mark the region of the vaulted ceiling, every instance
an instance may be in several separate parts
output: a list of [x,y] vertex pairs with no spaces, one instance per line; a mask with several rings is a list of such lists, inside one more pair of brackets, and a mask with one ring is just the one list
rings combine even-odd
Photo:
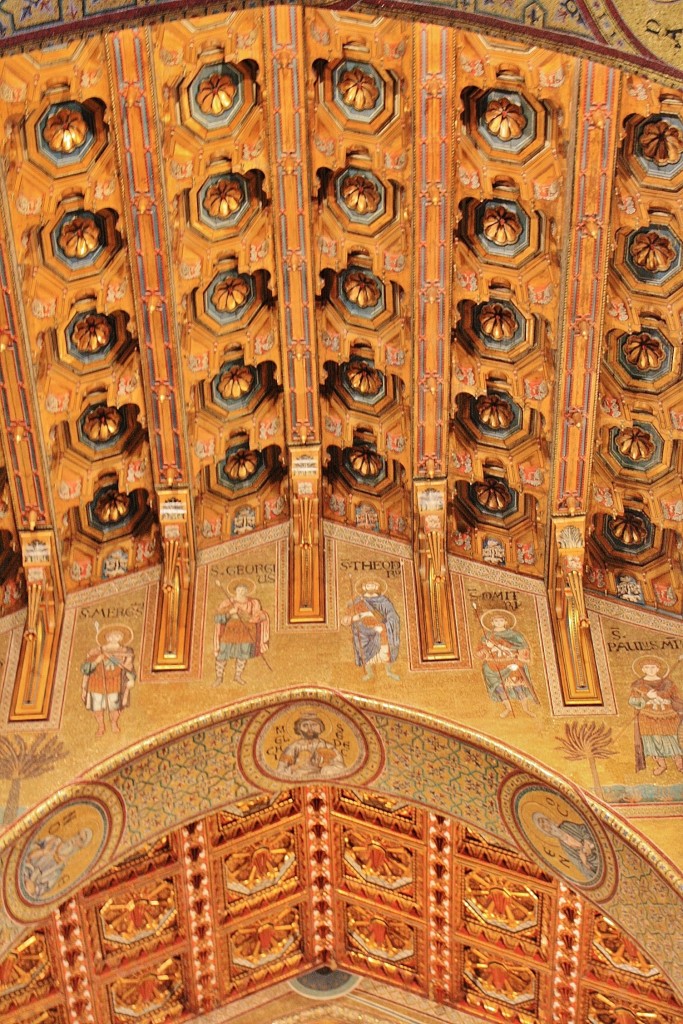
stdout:
[[[47,721],[69,595],[155,566],[161,571],[152,670],[188,669],[197,566],[212,548],[270,525],[290,523],[287,617],[291,624],[324,622],[326,614],[325,520],[413,545],[422,659],[454,661],[459,645],[446,569],[449,554],[542,579],[549,597],[565,707],[603,704],[583,594],[600,593],[672,616],[683,615],[683,354],[683,92],[674,85],[531,44],[389,17],[291,6],[189,18],[65,40],[0,61],[0,459],[0,615],[27,609],[9,720],[33,724]],[[683,1019],[666,979],[611,921],[534,865],[452,819],[323,785],[229,808],[174,830],[71,898],[0,964],[0,1010],[12,1024],[153,1022],[203,1011],[324,963],[339,965],[498,1021],[627,1024]]]
[[170,670],[187,664],[196,559],[206,547],[291,518],[291,619],[314,622],[324,617],[323,518],[410,541],[415,547],[428,656],[453,656],[452,612],[435,599],[446,551],[544,578],[554,601],[557,645],[578,668],[564,683],[568,701],[599,699],[599,685],[586,643],[585,588],[681,615],[683,591],[677,584],[683,532],[681,326],[683,135],[680,91],[578,58],[436,26],[328,11],[276,8],[174,22],[74,40],[2,60],[0,110],[5,127],[0,366],[4,486],[0,561],[5,613],[28,603],[30,643],[22,658],[13,709],[16,719],[44,718],[65,598],[68,593],[163,562],[163,592],[155,663]]

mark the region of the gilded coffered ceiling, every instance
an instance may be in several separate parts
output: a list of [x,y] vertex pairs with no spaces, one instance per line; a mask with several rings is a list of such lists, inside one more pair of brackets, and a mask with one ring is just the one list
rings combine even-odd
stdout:
[[78,39],[3,58],[0,104],[5,129],[2,345],[4,487],[2,540],[3,610],[29,605],[29,629],[16,684],[14,718],[45,717],[65,600],[75,592],[161,563],[164,582],[156,629],[156,665],[173,670],[188,665],[197,557],[234,536],[290,520],[290,619],[315,623],[326,616],[322,519],[411,543],[415,552],[426,654],[439,660],[455,657],[457,642],[442,570],[447,552],[544,579],[553,603],[567,701],[600,700],[584,602],[584,588],[680,616],[682,527],[680,345],[682,94],[672,88],[578,58],[437,26],[323,11],[275,9],[200,18]]

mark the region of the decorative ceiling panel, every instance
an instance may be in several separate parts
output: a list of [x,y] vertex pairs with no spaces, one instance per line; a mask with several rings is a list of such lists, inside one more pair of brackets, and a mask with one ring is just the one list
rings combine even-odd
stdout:
[[43,446],[49,464],[55,519],[64,554],[66,588],[73,589],[155,563],[159,556],[155,519],[147,502],[153,490],[133,291],[126,255],[119,170],[111,123],[111,100],[102,38],[14,58],[3,67],[2,117],[7,126],[6,147],[10,160],[6,173],[9,273],[23,307],[21,323],[33,367]]
[[[549,498],[580,435],[580,467],[590,499],[591,556],[585,580],[596,589],[678,613],[683,610],[673,575],[680,561],[681,433],[678,287],[680,274],[681,93],[643,79],[611,75],[607,100],[578,112],[587,63],[529,45],[369,15],[272,9],[196,18],[72,42],[3,59],[1,106],[6,125],[5,291],[7,343],[0,358],[7,399],[3,427],[10,500],[19,529],[50,529],[69,591],[164,561],[156,667],[187,667],[196,551],[292,517],[292,614],[297,621],[325,617],[320,515],[358,528],[414,540],[423,574],[442,550],[551,579]],[[582,239],[601,235],[603,213],[580,214],[585,175],[573,170],[578,149],[603,133],[618,109],[621,138],[611,217],[613,239],[597,420],[591,405],[596,366],[580,367],[591,329],[563,316],[570,253],[583,275]],[[452,608],[431,624],[439,571],[419,592],[430,624],[424,650],[456,657]],[[6,530],[6,611],[22,601],[12,545],[24,543]],[[570,379],[578,390],[585,370],[587,395],[559,393]],[[575,496],[562,514],[584,515]],[[58,619],[61,582],[53,582]]]
[[596,427],[597,451],[594,461],[590,557],[586,570],[588,586],[619,598],[681,614],[683,598],[675,581],[683,546],[683,434],[680,336],[683,308],[679,299],[681,243],[680,191],[683,186],[683,124],[680,119],[683,94],[639,78],[630,78],[623,94],[620,113],[622,137],[616,174],[612,222],[614,248],[609,271],[608,302],[600,396]]
[[262,18],[256,15],[219,17],[160,26],[150,38],[155,58],[155,104],[160,114],[164,180],[171,232],[173,289],[177,306],[182,359],[183,396],[187,411],[193,485],[196,495],[197,543],[201,547],[279,520],[287,511],[286,483],[283,479],[285,433],[272,210],[274,185],[266,142],[269,114],[265,106],[264,71],[267,55]]
[[562,327],[561,266],[571,167],[568,158],[577,62],[471,36],[461,36],[458,49],[458,143],[453,178],[459,205],[454,287],[455,326],[452,350],[452,419],[449,472],[452,501],[451,549],[463,555],[541,575],[544,570],[555,374],[555,352]]

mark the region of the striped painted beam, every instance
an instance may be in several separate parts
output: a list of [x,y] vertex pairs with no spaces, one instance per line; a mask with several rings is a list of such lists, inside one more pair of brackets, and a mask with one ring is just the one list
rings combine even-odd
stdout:
[[570,241],[565,268],[564,321],[560,336],[555,401],[554,456],[551,499],[551,536],[548,578],[564,703],[599,705],[603,703],[583,595],[583,568],[592,456],[595,444],[596,411],[610,248],[610,209],[619,131],[620,74],[615,70],[585,61],[580,66],[576,135],[575,172],[571,201]]
[[189,446],[180,369],[180,346],[174,310],[170,243],[166,219],[167,207],[161,163],[160,138],[156,122],[150,38],[147,31],[141,28],[125,33],[114,33],[106,37],[107,59],[113,101],[113,119],[124,199],[128,254],[136,302],[136,313],[154,483],[159,510],[164,567],[156,622],[154,668],[158,670],[183,670],[189,666],[196,551],[191,495]]
[[453,196],[447,182],[452,179],[454,160],[454,113],[456,92],[454,34],[438,26],[418,24],[414,27],[415,78],[414,205],[414,295],[413,318],[414,353],[414,464],[415,562],[422,655],[429,660],[456,659],[458,650],[450,582],[446,566],[447,497],[446,488],[448,444],[452,276]]

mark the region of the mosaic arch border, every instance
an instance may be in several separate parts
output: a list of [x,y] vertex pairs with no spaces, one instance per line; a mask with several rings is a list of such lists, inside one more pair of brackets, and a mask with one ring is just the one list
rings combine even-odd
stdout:
[[[386,0],[380,5],[370,0],[287,0],[308,7],[325,7],[344,11],[442,23],[591,58],[670,83],[683,82],[683,16],[680,3],[669,0],[581,0],[489,0]],[[196,15],[213,14],[257,6],[269,6],[266,0],[230,0],[207,4],[205,0],[156,0],[152,9],[148,0],[73,0],[67,5],[61,0],[20,11],[14,0],[0,0],[0,53],[35,48],[46,40],[67,39],[111,30],[113,26],[149,24]]]
[[[595,869],[577,889],[637,940],[679,991],[683,993],[683,938],[679,926],[683,911],[683,875],[617,815],[565,779],[514,750],[463,727],[400,707],[331,689],[303,687],[273,693],[225,707],[150,738],[105,761],[31,811],[0,838],[0,877],[3,883],[0,910],[0,957],[60,902],[107,867],[168,830],[255,793],[273,790],[273,763],[285,763],[297,713],[321,717],[327,735],[343,749],[346,739],[355,743],[347,765],[335,775],[335,757],[332,753],[317,776],[282,776],[284,786],[323,779],[371,789],[388,797],[401,797],[452,816],[543,861],[515,806],[521,785],[553,798],[574,822],[584,826],[599,851]],[[122,809],[114,815],[116,835],[103,845],[99,858],[86,865],[71,888],[60,885],[53,905],[48,894],[32,910],[17,889],[17,866],[49,818],[95,790],[101,796],[106,790],[108,806]],[[291,732],[280,740],[278,750],[257,741],[286,719]],[[643,935],[643,906],[647,906],[647,935]]]

